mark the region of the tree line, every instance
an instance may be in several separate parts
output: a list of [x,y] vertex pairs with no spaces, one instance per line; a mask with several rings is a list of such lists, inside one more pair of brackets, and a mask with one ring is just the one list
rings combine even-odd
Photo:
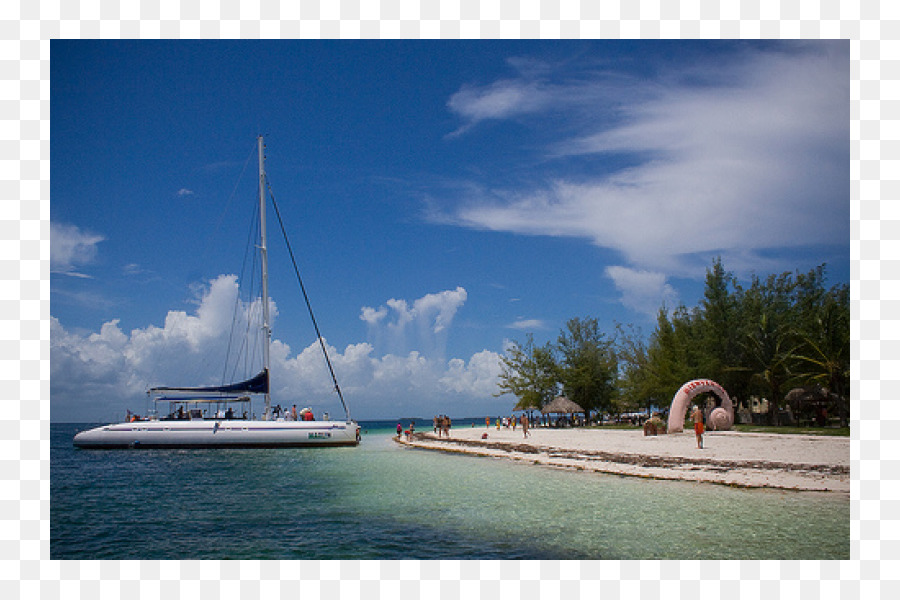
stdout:
[[825,288],[825,264],[804,273],[787,272],[762,278],[754,275],[746,288],[716,259],[707,270],[703,296],[696,307],[659,308],[655,329],[646,338],[635,326],[617,324],[613,332],[602,331],[595,317],[571,318],[556,340],[538,347],[529,333],[524,343],[512,342],[503,356],[498,395],[509,393],[517,396],[516,410],[541,409],[561,392],[584,409],[587,419],[591,411],[614,414],[657,406],[666,407],[682,384],[695,378],[710,378],[721,384],[735,401],[746,405],[752,395],[769,400],[769,424],[777,424],[777,412],[786,406],[785,394],[800,386],[824,398],[829,410],[846,425],[849,419],[850,363],[850,295],[848,283]]

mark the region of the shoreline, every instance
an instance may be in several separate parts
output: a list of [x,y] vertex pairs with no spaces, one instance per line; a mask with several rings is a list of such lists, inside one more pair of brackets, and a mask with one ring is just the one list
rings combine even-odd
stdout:
[[655,436],[644,436],[641,430],[564,429],[535,428],[526,439],[520,430],[475,427],[451,429],[450,439],[429,432],[412,434],[411,439],[393,437],[394,441],[409,448],[465,454],[518,461],[537,465],[619,475],[658,479],[692,481],[741,487],[850,494],[850,438],[786,434],[745,433],[729,431],[703,433],[704,449],[697,449],[693,431]]

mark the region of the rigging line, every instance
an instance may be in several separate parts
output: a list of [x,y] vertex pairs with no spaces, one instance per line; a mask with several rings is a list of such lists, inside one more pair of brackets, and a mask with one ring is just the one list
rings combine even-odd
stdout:
[[[251,377],[255,372],[252,368],[255,352],[259,351],[260,336],[251,336],[251,330],[255,321],[258,310],[257,303],[253,301],[257,291],[255,282],[257,255],[253,252],[249,285],[243,289],[247,289],[246,327],[242,338],[240,347],[237,353],[232,371],[232,382],[238,379],[236,374],[241,364],[241,360],[243,356],[243,378]],[[251,347],[251,343],[256,345]]]
[[[250,250],[253,240],[254,225],[258,219],[258,208],[248,232],[244,256],[242,262],[241,272],[238,281],[238,293],[236,297],[226,353],[225,363],[223,367],[222,386],[226,381],[228,368],[231,358],[231,350],[237,327],[238,313],[242,302],[240,291],[240,285],[243,279],[247,269],[247,259],[250,254]],[[232,373],[232,382],[238,367],[244,344],[237,352]],[[245,334],[244,342],[245,344],[247,334]],[[247,317],[249,322],[249,308]],[[251,266],[251,274],[254,273]]]
[[296,260],[289,241],[287,235],[275,197],[267,180],[267,186],[283,236],[290,257],[310,316],[334,384],[334,388],[339,398],[344,409],[348,422],[350,419],[350,414],[337,381],[335,373],[316,320],[304,285],[301,278]]
[[256,145],[254,144],[243,166],[240,174],[226,203],[226,205],[213,229],[208,235],[205,241],[203,250],[201,254],[201,262],[205,261],[205,259],[211,247],[211,240],[219,233],[222,224],[226,215],[229,211],[237,191],[248,165],[256,150]]

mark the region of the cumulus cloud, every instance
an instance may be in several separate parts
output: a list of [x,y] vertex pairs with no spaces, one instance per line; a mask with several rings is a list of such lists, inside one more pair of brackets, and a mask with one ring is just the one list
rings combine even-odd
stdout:
[[458,393],[468,397],[479,398],[488,397],[497,391],[498,378],[502,371],[500,355],[492,351],[484,350],[473,355],[468,362],[457,358],[449,360],[445,374],[440,377],[440,382],[446,390]]
[[[51,319],[51,400],[55,418],[77,418],[81,409],[98,417],[118,410],[119,417],[128,402],[137,402],[149,387],[156,385],[213,385],[222,383],[231,327],[235,312],[238,290],[235,275],[221,275],[198,291],[196,310],[192,313],[175,309],[167,313],[162,326],[150,325],[127,332],[120,330],[118,318],[103,324],[99,333],[81,334],[68,331],[55,319]],[[242,303],[237,311],[245,320],[260,312],[257,303]],[[131,409],[144,407],[129,403]],[[254,373],[239,373],[237,378]]]
[[626,267],[618,266],[612,266],[605,268],[606,275],[612,279],[616,288],[620,292],[622,304],[649,317],[654,317],[662,306],[666,305],[670,307],[677,301],[677,294],[673,287],[666,283],[666,276],[662,273],[631,269]]
[[363,307],[361,312],[360,319],[371,325],[375,325],[379,323],[387,316],[388,312],[387,308],[383,307],[376,309],[369,307]]
[[103,236],[85,231],[73,225],[55,222],[51,222],[50,227],[51,272],[70,276],[86,278],[90,276],[76,271],[77,268],[90,264],[95,260],[97,253],[97,244],[105,240]]
[[441,357],[446,343],[446,334],[457,312],[467,299],[467,292],[463,287],[457,287],[456,289],[427,294],[415,300],[410,304],[407,300],[392,298],[379,308],[365,307],[361,309],[360,319],[368,323],[371,336],[377,345],[385,345],[388,352],[396,354],[405,353],[414,348],[430,356]]
[[[111,420],[123,417],[125,409],[144,411],[145,390],[155,385],[213,385],[253,375],[259,367],[249,364],[245,372],[222,372],[236,303],[242,330],[248,322],[258,324],[259,302],[239,302],[236,276],[222,275],[196,290],[196,307],[194,311],[169,310],[161,326],[152,325],[123,332],[117,318],[103,324],[98,332],[82,333],[67,330],[57,319],[51,317],[51,408],[53,420]],[[473,410],[494,395],[500,368],[500,355],[486,349],[468,358],[445,359],[412,348],[400,353],[382,352],[368,342],[349,344],[342,351],[324,341],[353,416],[364,419],[391,416],[427,416],[449,410],[448,401],[460,410],[469,405]],[[283,405],[300,404],[313,407],[317,413],[342,414],[317,339],[295,353],[285,342],[275,339],[271,345],[272,401]],[[377,323],[390,316],[389,327],[421,321],[433,338],[445,334],[457,309],[466,299],[465,289],[459,289],[425,295],[412,303],[393,300]],[[278,307],[269,302],[274,315]]]
[[[768,51],[747,51],[721,62],[669,72],[664,80],[614,82],[606,72],[571,84],[539,85],[524,78],[460,90],[449,104],[469,128],[484,120],[532,116],[530,126],[547,136],[542,119],[552,111],[570,123],[546,150],[545,184],[521,189],[489,189],[477,181],[467,188],[485,191],[460,198],[444,219],[468,227],[533,235],[580,237],[620,253],[629,268],[674,276],[696,276],[717,254],[735,271],[792,265],[770,265],[772,250],[845,244],[849,236],[849,58],[845,44],[825,44]],[[607,106],[583,100],[603,97],[609,101]],[[526,100],[523,96],[528,89],[535,93]]]

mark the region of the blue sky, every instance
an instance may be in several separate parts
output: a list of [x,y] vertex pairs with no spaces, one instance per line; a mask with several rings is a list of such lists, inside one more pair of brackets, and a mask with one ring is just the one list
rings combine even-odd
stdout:
[[[828,264],[829,283],[849,282],[849,45],[846,41],[786,42],[590,41],[204,41],[52,41],[51,51],[51,419],[103,421],[143,408],[147,386],[218,383],[255,192],[255,135],[266,135],[267,170],[343,390],[356,418],[509,413],[513,400],[494,397],[500,357],[508,340],[554,340],[569,317],[595,316],[610,333],[617,321],[652,330],[660,305],[697,304],[706,269],[716,255],[741,278]],[[274,401],[340,413],[281,242],[270,238],[271,298],[276,310],[273,355]]]

